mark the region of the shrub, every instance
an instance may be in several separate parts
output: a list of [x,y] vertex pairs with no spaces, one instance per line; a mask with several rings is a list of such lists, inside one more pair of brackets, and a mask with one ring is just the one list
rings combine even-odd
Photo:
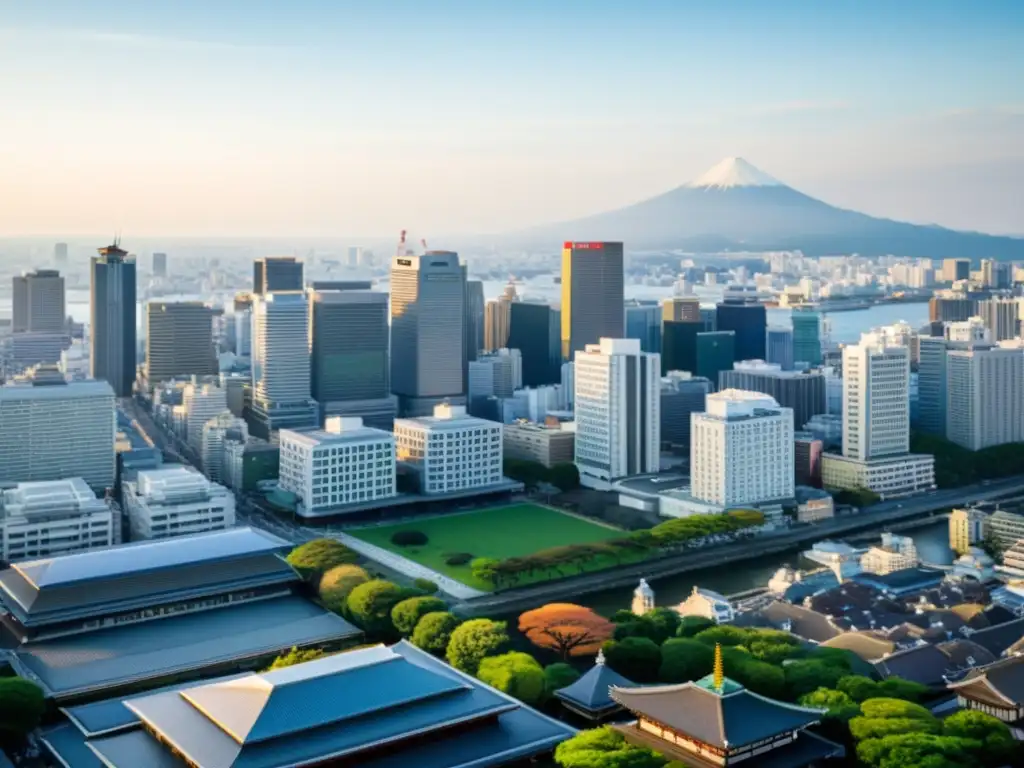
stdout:
[[399,530],[392,534],[390,539],[393,544],[404,547],[419,546],[427,544],[429,540],[426,534],[418,530]]
[[661,664],[661,650],[651,639],[640,637],[629,637],[618,641],[610,641],[604,644],[603,650],[609,667],[633,682],[640,683],[656,682]]
[[371,580],[354,588],[347,599],[348,608],[353,619],[366,633],[387,636],[393,634],[394,628],[391,619],[391,609],[407,596],[407,592],[394,583],[383,580]]
[[454,566],[460,566],[469,564],[474,559],[474,555],[470,553],[466,553],[451,553],[446,555],[445,562],[447,565]]
[[460,620],[449,612],[434,612],[422,616],[418,622],[412,634],[411,641],[416,647],[437,655],[443,654],[448,647],[452,632],[459,626]]
[[434,582],[425,578],[416,578],[414,581],[414,586],[425,594],[430,595],[436,594],[439,590],[439,586]]
[[410,636],[422,617],[430,613],[443,612],[447,609],[446,603],[438,598],[429,596],[418,596],[405,599],[395,605],[391,611],[391,619],[396,630],[406,637]]
[[325,572],[336,566],[355,563],[358,559],[358,554],[334,539],[321,538],[310,541],[295,548],[287,557],[287,562],[308,579],[318,579]]
[[330,569],[320,579],[318,593],[325,606],[338,613],[342,612],[348,597],[354,588],[370,580],[369,576],[363,568],[353,565],[340,565]]
[[569,664],[558,662],[545,667],[546,690],[550,693],[563,688],[567,687],[580,678],[580,673]]
[[452,632],[446,655],[448,662],[457,669],[470,674],[476,674],[481,661],[486,657],[494,654],[508,642],[507,626],[505,622],[498,622],[487,619],[473,619],[460,625]]
[[544,700],[546,690],[544,669],[531,655],[521,652],[510,652],[502,655],[483,658],[479,665],[477,675],[483,682],[532,706],[537,706]]

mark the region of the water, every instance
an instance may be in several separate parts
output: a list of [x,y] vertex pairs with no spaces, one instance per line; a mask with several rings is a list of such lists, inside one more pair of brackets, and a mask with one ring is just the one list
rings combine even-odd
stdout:
[[[719,568],[710,568],[652,581],[659,606],[673,606],[685,600],[695,585],[727,595],[767,586],[768,581],[778,568],[786,565],[808,569],[821,566],[801,559],[799,549],[794,551],[761,557]],[[945,519],[900,532],[913,538],[922,562],[937,564],[949,564],[953,562],[953,554],[948,545],[948,523]],[[578,601],[604,615],[610,615],[620,609],[628,609],[632,598],[632,588],[621,588],[584,596]],[[857,540],[854,545],[863,546],[877,542],[877,535],[870,542]]]

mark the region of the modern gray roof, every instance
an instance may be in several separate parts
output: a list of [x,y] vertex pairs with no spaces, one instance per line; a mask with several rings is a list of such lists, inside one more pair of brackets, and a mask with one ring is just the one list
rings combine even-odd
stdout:
[[[186,761],[173,756],[173,749],[201,768],[290,768],[318,764],[332,756],[363,768],[485,768],[544,753],[576,731],[455,670],[404,641],[391,648],[377,646],[338,654],[269,673],[243,675],[131,697],[122,706],[136,717],[133,726],[105,736],[90,738],[72,726],[46,734],[47,746],[70,768],[138,768],[182,768]],[[80,748],[84,746],[103,762],[90,762]],[[456,731],[445,730],[458,723],[464,726]]]
[[152,621],[26,643],[14,652],[13,659],[19,672],[40,684],[46,693],[59,701],[146,681],[156,681],[180,673],[198,674],[205,669],[280,652],[295,646],[317,645],[358,636],[361,631],[341,618],[300,597],[290,595]]
[[158,605],[181,599],[220,593],[235,588],[295,581],[298,577],[279,555],[291,546],[284,540],[258,529],[243,527],[155,541],[134,543],[16,564],[0,573],[0,600],[24,626],[37,626]]

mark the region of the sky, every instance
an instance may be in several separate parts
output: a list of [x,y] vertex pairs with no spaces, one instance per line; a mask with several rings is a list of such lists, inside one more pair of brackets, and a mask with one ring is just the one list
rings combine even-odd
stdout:
[[646,0],[289,0],[139,2],[135,0],[0,0],[0,236],[103,234],[189,236],[380,236],[406,228],[428,235],[501,232],[620,207],[683,184],[727,156],[740,156],[791,186],[828,202],[876,215],[966,229],[1024,235],[1024,1],[845,2]]

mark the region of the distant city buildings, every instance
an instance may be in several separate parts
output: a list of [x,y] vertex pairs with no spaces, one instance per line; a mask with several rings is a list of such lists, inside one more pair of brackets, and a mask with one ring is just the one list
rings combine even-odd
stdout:
[[624,252],[622,242],[564,242],[562,253],[561,288],[562,358],[574,361],[577,353],[605,338],[621,339],[625,336],[624,317]]
[[37,269],[14,277],[12,281],[12,330],[13,334],[26,333],[37,333],[66,335],[67,320],[65,306],[65,280],[58,270]]
[[152,273],[153,277],[162,278],[167,277],[168,271],[168,263],[167,254],[163,252],[154,252],[152,255]]
[[260,296],[266,293],[276,292],[299,291],[304,290],[303,263],[292,257],[267,257],[253,260],[253,294]]
[[186,427],[185,432],[185,438],[197,455],[201,454],[202,448],[204,427],[210,420],[228,411],[226,393],[219,385],[208,381],[208,383],[190,383],[183,390],[182,404],[184,411]]
[[946,438],[970,450],[976,451],[990,446],[1024,441],[1024,354],[1020,349],[986,348],[976,346],[970,349],[947,350],[946,425]]
[[816,311],[797,308],[792,311],[791,318],[793,333],[793,354],[795,363],[806,363],[812,367],[820,365],[822,361],[820,331],[821,320],[819,315]]
[[640,340],[642,352],[662,353],[662,322],[663,308],[653,301],[645,302],[634,300],[627,303],[625,309],[625,337]]
[[109,382],[118,398],[131,396],[136,373],[136,264],[134,258],[116,244],[98,250],[99,255],[91,259],[90,335],[91,377]]
[[488,301],[485,306],[484,352],[507,347],[509,342],[512,303],[518,301],[516,290],[514,283],[509,283],[504,290],[502,295],[496,300]]
[[827,412],[825,377],[819,371],[799,372],[784,369],[780,364],[754,360],[735,362],[732,370],[723,370],[719,375],[718,384],[721,389],[734,389],[764,393],[774,398],[779,405],[793,411],[795,425],[803,425],[815,416]]
[[657,472],[660,467],[660,355],[642,352],[638,340],[602,338],[598,344],[591,344],[576,354],[574,366],[576,425],[575,459],[584,485],[602,487],[617,479],[643,473]]
[[739,361],[748,360],[764,360],[766,356],[766,339],[767,323],[765,306],[758,301],[756,294],[751,295],[746,292],[736,292],[731,294],[727,292],[723,301],[717,305],[717,331],[731,331],[735,333],[734,359]]
[[503,446],[505,459],[537,462],[548,468],[561,464],[574,462],[575,430],[558,423],[554,424],[541,424],[525,422],[517,422],[503,426]]
[[488,397],[511,398],[516,390],[521,388],[523,383],[523,366],[522,357],[518,349],[501,349],[490,353],[482,354],[469,363],[469,383],[468,396],[471,404],[476,397]]
[[662,444],[690,452],[691,414],[705,411],[707,396],[715,391],[715,386],[708,379],[692,375],[684,371],[671,371],[661,380],[660,407],[660,437]]
[[122,495],[133,541],[165,538],[227,529],[235,526],[235,497],[227,488],[208,479],[194,469],[180,465],[166,465],[160,469],[138,471],[135,481],[122,483]]
[[522,382],[524,386],[533,387],[559,383],[561,361],[560,342],[560,312],[544,303],[531,301],[505,301],[509,320],[506,347],[519,350],[522,358]]
[[794,333],[791,328],[779,327],[768,327],[766,333],[766,361],[771,364],[779,365],[782,371],[794,370]]
[[146,351],[145,374],[148,382],[155,383],[178,377],[217,375],[219,369],[214,347],[212,326],[213,310],[201,302],[172,302],[150,301],[146,308]]

